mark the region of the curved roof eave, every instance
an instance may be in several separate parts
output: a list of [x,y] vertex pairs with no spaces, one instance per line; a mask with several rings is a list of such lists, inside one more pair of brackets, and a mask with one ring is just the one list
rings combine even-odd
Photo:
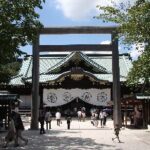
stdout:
[[[102,79],[99,78],[95,75],[89,72],[85,71],[84,71],[81,73],[72,73],[72,71],[69,71],[65,72],[61,74],[50,74],[52,75],[46,74],[41,74],[40,79],[40,83],[49,82],[56,82],[60,80],[62,78],[69,75],[75,74],[82,75],[80,74],[86,75],[92,78],[96,81],[104,81],[109,82],[109,80],[104,79],[100,78]],[[31,82],[32,81],[31,78],[27,78],[23,80],[26,82]]]
[[[94,80],[96,80],[96,81],[100,81],[100,79],[95,76],[95,75],[89,72],[85,71],[82,72],[82,73],[72,73],[71,71],[64,72],[63,74],[61,74],[55,81],[60,80],[62,77],[75,74],[82,75],[83,74],[83,75],[86,75],[94,79]],[[105,80],[106,82],[109,82],[107,80]],[[104,81],[104,80],[103,80]]]
[[23,79],[22,81],[23,74],[19,74],[21,75],[18,75],[12,78],[10,81],[8,85],[12,85],[16,86],[25,85]]
[[48,71],[44,73],[49,73],[53,71],[57,68],[62,66],[62,65],[67,63],[69,60],[73,58],[73,56],[78,55],[85,61],[89,64],[93,66],[98,70],[104,73],[110,73],[107,69],[102,66],[101,66],[92,60],[81,52],[72,52],[72,53],[68,55],[62,60],[51,68],[47,70]]

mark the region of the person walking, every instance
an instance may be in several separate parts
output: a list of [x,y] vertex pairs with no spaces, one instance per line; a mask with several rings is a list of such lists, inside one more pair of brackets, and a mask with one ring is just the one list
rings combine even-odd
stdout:
[[16,131],[13,119],[10,117],[9,126],[9,128],[6,136],[4,140],[5,143],[4,144],[2,147],[5,148],[8,146],[9,142],[13,141],[13,139],[15,143],[16,133]]
[[104,116],[103,111],[100,111],[99,117],[100,121],[101,128],[105,127],[103,126]]
[[95,123],[95,112],[92,112],[91,115],[91,123],[94,127]]
[[40,134],[45,134],[44,124],[45,118],[45,111],[42,109],[40,109],[39,112],[39,119],[38,119],[40,123]]
[[98,110],[96,110],[94,116],[95,117],[94,121],[94,125],[97,127],[98,127],[99,121],[98,122],[99,118],[98,115],[99,117],[98,112]]
[[24,138],[22,135],[22,131],[24,130],[24,126],[20,115],[18,112],[18,108],[16,108],[16,109],[12,111],[11,116],[14,122],[15,127],[16,131],[15,144],[16,147],[19,146],[18,139],[19,137],[23,142],[24,140],[25,145],[27,145],[28,141],[28,139]]
[[98,110],[95,110],[95,112],[92,112],[91,119],[91,124],[96,127],[98,126],[98,120],[99,116],[98,118],[99,114],[98,116]]
[[106,126],[107,116],[107,115],[106,111],[103,111],[103,118],[104,116],[103,122],[103,126]]
[[78,110],[77,113],[78,117],[78,121],[81,121],[82,117],[82,113],[81,110]]
[[70,112],[68,112],[66,117],[67,125],[67,129],[70,130],[70,128],[71,120],[72,120]]
[[70,129],[71,120],[71,116],[68,116],[67,119],[67,129]]
[[47,130],[52,128],[51,127],[52,116],[51,112],[47,110],[47,112],[45,114],[46,128]]
[[57,111],[55,115],[57,123],[57,126],[60,126],[61,120],[61,115],[60,111]]
[[85,111],[81,111],[82,120],[84,123],[86,116],[86,115]]
[[116,138],[120,144],[121,142],[119,136],[120,128],[118,124],[116,124],[114,130],[115,137],[111,139],[113,140],[111,141],[114,141]]

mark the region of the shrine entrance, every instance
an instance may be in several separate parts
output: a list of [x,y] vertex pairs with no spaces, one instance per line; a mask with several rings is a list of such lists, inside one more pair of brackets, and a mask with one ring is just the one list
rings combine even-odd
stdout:
[[70,110],[71,113],[73,117],[77,117],[77,111],[81,110],[84,107],[86,111],[86,116],[90,117],[91,115],[91,109],[98,109],[99,111],[107,107],[108,107],[108,103],[110,102],[111,98],[111,90],[110,88],[96,89],[98,88],[83,89],[79,88],[65,89],[61,88],[53,89],[45,89],[47,88],[43,89],[43,101],[44,107],[50,107],[50,109],[48,110],[52,111],[52,112],[55,117],[54,112],[56,112],[58,108],[59,109],[61,110],[62,116],[64,116],[66,110]]
[[[84,108],[86,113],[86,117],[89,118],[91,117],[91,111],[94,109],[103,110],[109,107],[110,108],[109,106],[98,106],[90,104],[77,97],[78,98],[76,98],[72,101],[60,107],[62,111],[63,112],[64,112],[69,109],[72,115],[72,117],[77,117],[77,112],[78,110],[82,110],[82,108]],[[65,116],[65,113],[64,114]]]
[[[114,106],[113,109],[114,109],[113,113],[114,117],[114,124],[118,124],[121,128],[121,112],[120,91],[120,77],[119,68],[118,49],[117,28],[115,27],[101,27],[95,26],[97,27],[82,26],[84,27],[59,27],[43,28],[39,33],[33,45],[33,54],[32,83],[32,102],[31,129],[38,129],[38,125],[39,105],[39,52],[53,52],[58,51],[56,52],[61,52],[70,51],[68,52],[77,51],[111,51],[112,53],[112,60],[113,80],[113,96],[112,98]],[[111,43],[110,45],[102,44],[88,44],[68,45],[40,45],[40,35],[44,35],[43,34],[55,35],[56,34],[62,35],[63,34],[110,34],[111,36]]]

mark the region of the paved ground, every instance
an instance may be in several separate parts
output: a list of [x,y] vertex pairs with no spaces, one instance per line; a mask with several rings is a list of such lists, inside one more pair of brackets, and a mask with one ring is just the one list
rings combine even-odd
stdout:
[[[84,122],[78,122],[77,120],[73,120],[71,124],[71,130],[66,130],[67,126],[65,121],[64,119],[60,127],[57,126],[55,121],[52,122],[52,129],[45,132],[47,133],[40,136],[39,131],[28,130],[30,124],[26,123],[26,129],[23,133],[24,137],[28,137],[29,141],[28,145],[24,145],[20,140],[21,146],[16,148],[13,147],[13,143],[10,143],[8,148],[4,148],[6,149],[11,150],[17,149],[20,150],[150,150],[150,131],[146,130],[136,130],[123,128],[120,133],[120,138],[122,142],[123,143],[118,143],[118,141],[112,141],[112,137],[114,137],[113,128],[113,124],[112,120],[108,120],[107,124],[105,128],[95,127],[90,123],[90,119]],[[0,134],[1,138],[5,134]],[[0,147],[0,149],[4,149],[3,148]]]

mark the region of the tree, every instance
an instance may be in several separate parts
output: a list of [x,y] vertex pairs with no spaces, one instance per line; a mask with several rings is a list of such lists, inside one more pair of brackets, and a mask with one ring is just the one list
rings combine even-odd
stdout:
[[129,44],[138,43],[142,43],[149,42],[150,38],[150,18],[149,20],[150,12],[150,2],[147,1],[149,0],[138,0],[135,4],[134,6],[126,5],[122,3],[117,7],[105,7],[97,6],[99,9],[103,11],[103,13],[102,13],[98,16],[95,18],[102,19],[108,22],[113,22],[119,25],[118,30],[119,34],[120,32],[120,37],[123,37],[124,43]]
[[[141,92],[146,93],[150,93],[150,88],[149,90],[150,84],[150,51],[146,50],[145,50],[143,54],[139,57],[139,59],[133,62],[133,67],[129,73],[128,76],[127,81],[127,85],[131,87],[139,87],[138,89],[142,90],[141,91]],[[149,46],[145,47],[148,48],[148,47]]]
[[[37,34],[37,33],[42,26],[42,25],[38,20],[39,16],[36,12],[35,9],[42,9],[41,3],[45,1],[46,0],[35,0],[31,1],[27,0],[0,0],[0,71],[0,77],[2,77],[0,81],[1,82],[8,82],[8,80],[5,75],[8,75],[11,71],[12,73],[12,68],[8,68],[7,67],[11,67],[10,63],[16,61],[16,57],[22,54],[22,51],[20,50],[20,46],[24,46],[29,43],[33,42]],[[6,72],[6,67],[7,69],[7,71]]]
[[145,49],[143,53],[139,58],[138,60],[133,62],[133,68],[130,70],[127,81],[127,85],[131,85],[138,86],[140,82],[141,83],[144,83],[142,88],[141,88],[143,91],[143,88],[149,86],[150,74],[150,18],[149,20],[150,12],[150,1],[148,0],[137,0],[135,4],[131,6],[132,5],[126,5],[122,3],[120,3],[119,7],[109,7],[111,6],[105,7],[97,6],[99,9],[103,11],[103,13],[99,13],[101,14],[95,18],[102,19],[107,22],[113,22],[120,26],[118,28],[119,37],[122,37],[123,41],[124,44],[126,44],[145,43]]
[[11,78],[11,77],[16,75],[18,70],[20,69],[21,64],[18,62],[14,62],[16,61],[9,63],[8,63],[4,65],[1,65],[0,70],[0,83],[8,83]]

